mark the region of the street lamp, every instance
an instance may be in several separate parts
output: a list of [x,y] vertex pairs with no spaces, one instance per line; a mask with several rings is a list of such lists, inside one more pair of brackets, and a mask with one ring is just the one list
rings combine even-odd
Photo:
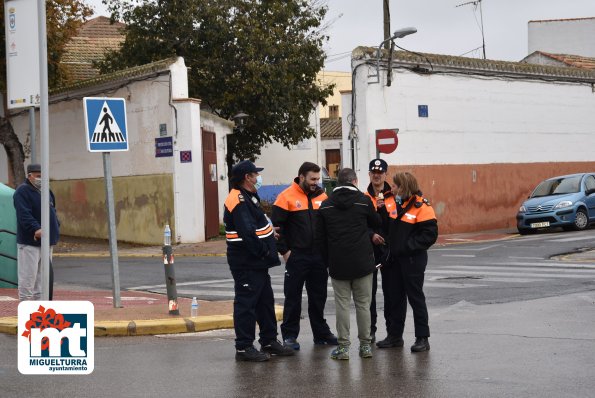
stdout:
[[370,84],[375,84],[380,82],[379,78],[381,51],[382,46],[387,42],[392,41],[396,39],[402,38],[408,35],[416,33],[417,29],[414,27],[407,27],[395,31],[392,36],[387,39],[383,40],[379,45],[377,50],[376,67],[376,75],[370,75],[367,77],[376,77],[377,81],[367,82]]
[[233,116],[232,118],[235,124],[235,128],[239,130],[240,132],[244,130],[246,126],[246,121],[249,116],[249,115],[240,111],[240,112]]

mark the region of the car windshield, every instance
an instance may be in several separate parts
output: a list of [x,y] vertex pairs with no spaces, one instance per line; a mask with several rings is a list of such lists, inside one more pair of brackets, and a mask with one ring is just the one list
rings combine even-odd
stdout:
[[562,177],[544,181],[538,185],[532,193],[531,197],[540,197],[544,196],[566,194],[579,192],[581,176],[573,176],[571,177]]

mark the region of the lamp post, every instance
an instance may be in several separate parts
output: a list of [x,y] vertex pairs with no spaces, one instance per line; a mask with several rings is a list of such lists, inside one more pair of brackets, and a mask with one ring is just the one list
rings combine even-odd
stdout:
[[417,29],[414,27],[403,28],[398,30],[394,32],[392,36],[387,39],[383,40],[379,45],[377,50],[376,65],[376,75],[370,75],[367,77],[376,77],[376,81],[368,82],[368,84],[375,84],[380,82],[380,61],[382,50],[383,44],[396,39],[402,38],[409,35],[417,32]]

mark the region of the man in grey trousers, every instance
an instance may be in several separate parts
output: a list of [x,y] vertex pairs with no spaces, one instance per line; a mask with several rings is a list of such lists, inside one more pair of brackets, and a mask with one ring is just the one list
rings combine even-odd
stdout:
[[329,198],[322,203],[319,210],[316,234],[317,243],[328,267],[335,296],[336,314],[336,324],[339,347],[332,351],[331,358],[345,360],[349,359],[350,312],[349,308],[352,294],[356,309],[356,317],[360,344],[359,355],[363,358],[372,358],[371,337],[371,322],[370,305],[372,297],[372,284],[375,265],[372,241],[373,230],[380,226],[381,221],[369,197],[365,196],[357,187],[357,176],[353,169],[345,168],[338,173],[338,184]]

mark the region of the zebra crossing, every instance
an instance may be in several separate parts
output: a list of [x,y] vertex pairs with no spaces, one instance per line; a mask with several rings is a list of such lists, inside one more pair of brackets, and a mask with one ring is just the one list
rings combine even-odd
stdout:
[[[575,263],[562,263],[552,260],[530,261],[515,261],[511,258],[510,261],[500,260],[481,265],[456,263],[437,266],[433,266],[431,261],[426,270],[424,287],[428,291],[435,289],[470,289],[496,287],[507,285],[513,285],[521,287],[532,283],[546,282],[556,280],[566,280],[586,282],[595,282],[595,264]],[[180,296],[195,297],[204,300],[232,300],[234,296],[234,284],[232,278],[183,282],[177,284],[177,291]],[[275,298],[279,301],[283,296],[283,283],[284,275],[270,275]],[[165,285],[154,285],[152,286],[139,286],[128,289],[148,291],[159,293],[166,293]],[[328,300],[333,301],[332,287],[329,279],[328,292]],[[306,297],[305,289],[302,297]],[[379,274],[379,285],[381,278]]]

